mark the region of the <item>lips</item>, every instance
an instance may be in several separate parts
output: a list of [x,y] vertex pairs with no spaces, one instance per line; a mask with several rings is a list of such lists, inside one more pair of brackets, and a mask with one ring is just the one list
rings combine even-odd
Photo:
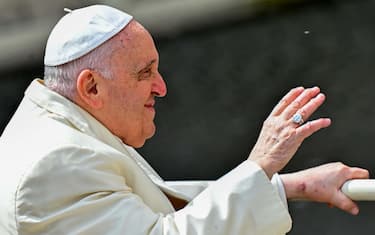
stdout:
[[156,101],[151,101],[147,103],[144,105],[146,108],[154,108],[155,102]]

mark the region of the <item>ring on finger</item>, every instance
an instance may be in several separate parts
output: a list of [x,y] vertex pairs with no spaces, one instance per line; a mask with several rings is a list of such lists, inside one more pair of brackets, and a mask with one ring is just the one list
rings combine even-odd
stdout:
[[299,113],[297,113],[293,115],[292,119],[293,123],[300,125],[302,125],[304,122],[302,115]]

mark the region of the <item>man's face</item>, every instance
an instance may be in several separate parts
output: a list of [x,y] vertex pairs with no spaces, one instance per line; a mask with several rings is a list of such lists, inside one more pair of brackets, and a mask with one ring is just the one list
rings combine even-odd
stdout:
[[139,24],[133,20],[126,28],[126,33],[121,32],[118,36],[122,46],[117,48],[110,59],[111,70],[113,75],[113,79],[107,80],[103,80],[102,91],[103,97],[102,122],[108,128],[125,143],[134,147],[141,147],[148,138],[152,137],[155,132],[155,126],[154,122],[155,112],[154,106],[155,102],[155,96],[166,96],[166,85],[158,70],[159,57],[152,38],[148,32]]

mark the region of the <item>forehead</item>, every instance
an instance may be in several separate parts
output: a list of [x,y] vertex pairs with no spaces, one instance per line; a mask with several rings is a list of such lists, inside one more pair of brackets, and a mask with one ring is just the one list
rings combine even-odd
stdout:
[[151,35],[149,33],[143,26],[134,20],[128,25],[127,27],[118,34],[118,38],[119,46],[116,50],[115,56],[126,61],[126,64],[132,65],[136,64],[137,67],[145,65],[150,63],[150,61],[158,61],[158,53]]

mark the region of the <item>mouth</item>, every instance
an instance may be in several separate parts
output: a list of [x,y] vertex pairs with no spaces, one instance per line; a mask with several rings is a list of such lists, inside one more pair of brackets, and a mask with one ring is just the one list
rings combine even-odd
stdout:
[[154,109],[155,101],[151,101],[147,103],[144,105],[144,106],[149,109]]

